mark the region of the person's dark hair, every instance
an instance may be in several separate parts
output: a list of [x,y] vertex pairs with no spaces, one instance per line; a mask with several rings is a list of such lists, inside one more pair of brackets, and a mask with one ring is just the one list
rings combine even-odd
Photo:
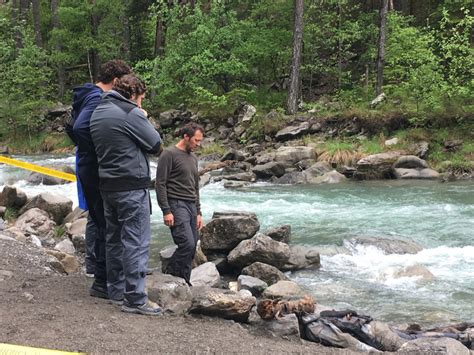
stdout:
[[119,60],[110,60],[101,66],[100,71],[98,75],[98,82],[103,82],[101,83],[107,84],[111,83],[115,78],[119,78],[126,74],[130,74],[132,71],[129,65],[124,62],[125,61]]
[[146,91],[146,86],[144,82],[133,74],[129,74],[123,76],[116,81],[113,88],[116,91],[127,99],[129,99],[134,95],[138,96],[144,94]]
[[200,125],[194,122],[190,122],[181,128],[180,135],[183,139],[184,137],[184,135],[189,135],[187,136],[191,138],[195,135],[196,131],[200,131],[203,135],[204,133],[204,128]]

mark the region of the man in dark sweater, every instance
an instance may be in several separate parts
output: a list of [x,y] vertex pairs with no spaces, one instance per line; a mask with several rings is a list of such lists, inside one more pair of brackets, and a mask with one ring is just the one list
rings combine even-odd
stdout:
[[165,150],[159,158],[156,177],[156,190],[158,203],[163,213],[164,224],[169,227],[174,241],[177,247],[168,265],[166,273],[183,278],[191,286],[190,280],[192,265],[198,239],[198,230],[202,228],[202,219],[200,207],[199,188],[198,159],[193,153],[200,145],[203,138],[204,131],[202,127],[195,123],[189,123],[181,130],[181,140],[174,146]]

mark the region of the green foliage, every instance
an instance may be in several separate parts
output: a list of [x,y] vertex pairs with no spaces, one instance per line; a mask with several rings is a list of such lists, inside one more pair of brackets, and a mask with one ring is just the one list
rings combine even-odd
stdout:
[[212,154],[216,154],[223,155],[225,151],[225,149],[221,144],[217,143],[212,143],[212,144],[204,146],[199,149],[199,155],[203,156]]
[[4,214],[3,219],[9,222],[13,222],[18,216],[18,210],[14,208],[10,207],[7,207]]
[[65,226],[61,225],[57,225],[59,226],[54,226],[52,232],[54,240],[55,239],[60,239],[65,235],[66,231],[66,230]]

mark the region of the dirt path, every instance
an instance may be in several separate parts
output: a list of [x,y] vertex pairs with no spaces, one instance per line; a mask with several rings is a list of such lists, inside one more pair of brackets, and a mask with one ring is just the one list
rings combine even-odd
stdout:
[[46,268],[46,258],[38,249],[15,241],[8,241],[0,239],[0,343],[5,343],[72,351],[84,351],[90,353],[200,353],[307,353],[330,354],[353,354],[353,352],[323,347],[315,343],[290,341],[261,334],[252,334],[252,329],[244,325],[222,319],[196,316],[164,316],[156,318],[121,313],[117,306],[110,305],[106,301],[88,297],[88,288],[91,281],[83,275],[62,276]]

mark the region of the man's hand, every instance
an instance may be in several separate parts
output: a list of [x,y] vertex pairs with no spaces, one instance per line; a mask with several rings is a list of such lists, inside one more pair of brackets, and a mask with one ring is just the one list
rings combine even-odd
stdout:
[[197,215],[197,229],[200,230],[201,230],[203,226],[202,217],[201,215]]
[[174,225],[174,217],[172,213],[170,213],[163,216],[164,224],[169,227],[173,227]]

